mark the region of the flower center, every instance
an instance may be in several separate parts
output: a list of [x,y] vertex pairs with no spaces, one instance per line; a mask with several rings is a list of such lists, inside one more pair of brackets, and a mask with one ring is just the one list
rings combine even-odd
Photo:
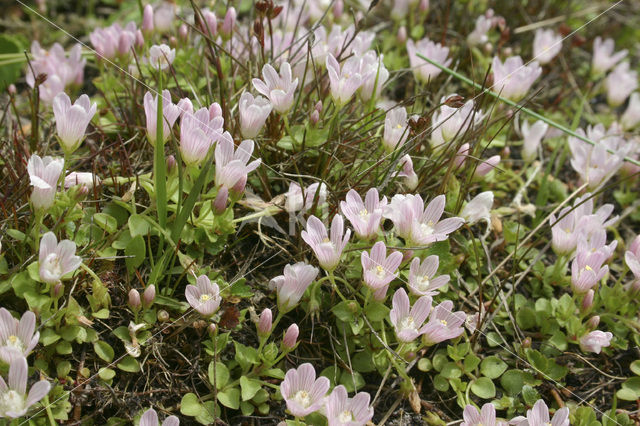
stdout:
[[339,414],[338,419],[340,423],[347,423],[355,421],[355,419],[352,412],[348,410],[344,410]]
[[384,278],[386,274],[384,269],[382,266],[378,265],[376,268],[376,276],[379,278]]
[[199,299],[200,302],[203,303],[204,303],[211,299],[211,295],[207,294],[202,294]]
[[440,321],[441,325],[445,327],[447,326],[447,321],[443,319],[441,320]]
[[414,319],[411,315],[409,315],[401,320],[400,324],[400,328],[403,329],[416,330],[416,325]]
[[398,123],[396,126],[397,129],[401,129],[403,128],[402,124]]
[[53,252],[46,257],[45,261],[46,269],[54,276],[59,278],[62,274],[62,269],[60,259],[58,255]]
[[305,390],[300,390],[296,392],[294,396],[294,400],[301,406],[305,408],[308,408],[311,404],[311,399],[309,393]]
[[428,235],[432,235],[434,231],[433,225],[435,224],[431,220],[426,223],[427,224],[423,223],[420,226],[420,227],[423,234]]
[[586,265],[585,268],[586,271],[592,271],[593,269],[588,265]]
[[363,208],[359,213],[360,217],[363,218],[367,217],[369,213],[367,212],[369,211],[365,208]]
[[19,394],[16,390],[8,390],[1,394],[0,399],[0,413],[4,414],[9,411],[14,412],[22,412],[25,408],[25,400],[24,395]]
[[7,339],[5,343],[5,345],[19,350],[20,352],[24,352],[25,347],[21,339],[14,335],[10,335]]
[[417,280],[417,286],[420,291],[426,291],[429,287],[430,283],[429,276],[425,275],[423,276],[418,276],[416,282]]

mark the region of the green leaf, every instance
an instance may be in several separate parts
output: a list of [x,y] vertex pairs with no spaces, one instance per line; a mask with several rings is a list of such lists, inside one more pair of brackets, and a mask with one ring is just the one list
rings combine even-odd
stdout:
[[353,300],[346,300],[348,301],[343,301],[334,306],[331,310],[338,319],[344,322],[350,323],[354,321],[355,316],[361,312],[361,308],[357,301]]
[[107,362],[111,362],[114,357],[114,351],[112,347],[107,343],[103,341],[98,341],[94,343],[94,350],[97,355],[103,360]]
[[499,377],[505,372],[507,368],[507,364],[497,357],[495,356],[490,356],[482,360],[480,368],[482,375],[490,379],[494,379]]
[[448,363],[444,365],[441,372],[442,376],[448,379],[454,378],[458,378],[462,375],[462,371],[456,364],[452,362],[448,362]]
[[146,251],[146,245],[144,240],[142,236],[138,235],[130,240],[127,244],[124,251],[126,257],[125,261],[127,268],[130,272],[141,265],[145,259]]
[[509,395],[514,396],[518,395],[522,390],[524,383],[524,373],[520,370],[509,370],[504,373],[500,379],[501,386]]
[[630,368],[633,373],[639,376],[640,376],[640,360],[635,360],[630,364]]
[[474,381],[471,385],[471,391],[477,396],[484,399],[489,399],[495,397],[496,391],[494,384],[492,380],[486,377],[481,377]]
[[434,377],[433,381],[434,387],[437,391],[444,392],[449,389],[449,383],[446,378],[439,374],[438,374]]
[[108,381],[114,378],[116,373],[115,370],[108,368],[103,367],[99,369],[98,374],[101,379],[105,381]]
[[102,229],[111,235],[117,231],[117,220],[112,216],[105,213],[96,213],[92,216],[94,223],[98,225]]
[[47,346],[57,341],[62,337],[56,333],[52,328],[45,328],[41,334],[40,335],[40,340],[39,338],[40,344],[41,342],[43,346]]
[[234,388],[225,389],[224,391],[218,392],[217,396],[220,403],[226,407],[230,408],[235,410],[239,408],[240,400],[240,390],[234,387]]
[[202,409],[202,407],[196,395],[192,393],[188,393],[183,396],[181,401],[180,408],[180,412],[184,415],[193,417],[198,415]]
[[519,309],[516,314],[516,321],[519,327],[525,330],[529,330],[535,328],[537,324],[536,319],[536,314],[534,310],[526,306]]
[[117,364],[117,367],[122,370],[128,372],[135,373],[140,371],[140,366],[137,360],[131,356],[127,355]]
[[[0,65],[0,92],[5,91],[8,86],[16,82],[20,76],[23,66],[23,57],[18,61]],[[0,34],[0,54],[22,53],[23,47],[18,39],[7,34]]]
[[250,379],[243,375],[240,379],[241,393],[242,401],[247,401],[252,399],[261,388],[261,384],[260,381],[254,379]]
[[471,372],[475,370],[480,363],[480,358],[478,357],[474,354],[470,353],[465,357],[464,362],[464,370],[467,372]]
[[368,319],[372,322],[378,322],[383,320],[387,318],[389,313],[390,309],[382,303],[378,302],[370,302],[365,309],[365,313]]
[[426,372],[430,371],[432,367],[432,365],[431,361],[427,358],[422,358],[418,361],[417,365],[417,368],[421,371]]
[[150,230],[150,225],[144,217],[140,215],[134,214],[129,217],[128,221],[128,225],[131,237],[141,236],[143,237],[147,236]]
[[[217,389],[222,389],[227,384],[230,377],[229,371],[225,364],[221,362],[215,362],[215,385]],[[209,380],[212,386],[214,383],[214,363],[213,361],[209,363],[208,372]]]
[[61,355],[67,355],[71,354],[73,350],[72,345],[68,342],[63,340],[63,341],[58,342],[56,346],[56,352]]
[[234,342],[236,354],[235,355],[235,359],[242,367],[244,369],[248,368],[252,364],[259,364],[260,362],[258,353],[256,349],[252,347],[246,346],[238,342]]

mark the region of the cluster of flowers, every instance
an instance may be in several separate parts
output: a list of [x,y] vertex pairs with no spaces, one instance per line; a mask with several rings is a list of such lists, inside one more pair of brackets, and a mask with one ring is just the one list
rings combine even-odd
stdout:
[[[59,43],[55,43],[48,51],[42,48],[37,41],[33,41],[31,48],[31,59],[27,68],[26,81],[29,86],[33,88],[39,83],[38,87],[40,99],[49,105],[59,93],[63,92],[65,88],[73,84],[78,85],[82,84],[84,75],[84,66],[87,60],[82,58],[81,44],[77,44],[67,53]],[[39,76],[44,74],[47,80],[41,81]]]
[[565,407],[556,411],[552,418],[550,415],[549,409],[544,401],[540,399],[534,405],[531,409],[527,410],[526,417],[522,416],[517,416],[509,421],[497,420],[495,407],[490,403],[485,403],[479,411],[477,407],[468,404],[464,409],[462,426],[506,426],[510,425],[525,426],[541,426],[545,425],[558,426],[570,426],[569,413],[569,409]]
[[[591,194],[588,193],[576,199],[573,206],[562,208],[557,219],[555,215],[551,215],[550,219],[552,224],[552,246],[555,252],[564,258],[572,258],[571,267],[571,289],[583,298],[583,309],[586,310],[591,307],[595,293],[593,288],[607,275],[609,268],[605,263],[611,258],[618,242],[614,241],[607,245],[606,227],[616,223],[617,217],[609,218],[613,210],[613,205],[607,203],[595,211]],[[580,344],[583,350],[591,352],[599,353],[602,347],[609,346],[613,333],[595,330],[581,337]],[[599,317],[595,316],[588,322],[594,329],[599,324]]]
[[36,317],[34,313],[30,311],[25,312],[19,320],[13,317],[9,311],[4,308],[0,308],[0,361],[9,365],[8,379],[6,382],[0,375],[0,418],[17,418],[26,414],[29,408],[38,402],[48,394],[52,385],[46,380],[41,380],[35,383],[27,393],[28,371],[27,357],[38,343],[40,333],[35,331]]

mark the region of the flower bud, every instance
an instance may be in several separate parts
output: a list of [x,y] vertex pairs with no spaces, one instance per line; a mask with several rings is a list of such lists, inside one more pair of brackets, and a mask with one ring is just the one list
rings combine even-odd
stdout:
[[170,317],[168,312],[165,310],[162,309],[157,312],[157,317],[158,321],[163,322],[164,322],[168,321]]
[[236,19],[237,13],[234,7],[230,7],[227,11],[224,19],[223,24],[220,30],[220,32],[223,38],[230,38],[232,34]]
[[292,350],[295,347],[299,333],[299,328],[295,323],[290,325],[285,334],[282,342],[284,347],[288,350]]
[[478,178],[482,177],[486,175],[494,169],[500,162],[501,157],[498,155],[496,155],[491,157],[486,160],[481,160],[477,166],[474,175],[474,177]]
[[207,331],[210,336],[214,336],[216,334],[217,328],[216,324],[214,323],[212,323],[208,326]]
[[184,41],[185,40],[188,38],[188,26],[184,23],[180,25],[178,32],[179,37]]
[[409,261],[413,258],[414,254],[414,251],[412,250],[406,250],[402,251],[403,256],[402,263],[408,262]]
[[522,347],[525,348],[530,348],[532,344],[532,341],[530,337],[526,337],[523,341],[522,343]]
[[315,104],[315,110],[319,112],[319,113],[322,112],[323,108],[323,104],[321,100]]
[[398,31],[397,35],[397,39],[398,43],[402,44],[406,43],[407,39],[407,30],[405,26],[401,26]]
[[10,84],[8,87],[8,91],[10,95],[15,95],[17,92],[16,86],[14,84]]
[[213,210],[215,214],[223,214],[226,209],[229,190],[225,187],[221,187],[218,192],[214,201],[213,202]]
[[153,7],[149,4],[146,4],[143,10],[142,31],[146,33],[153,31],[154,27]]
[[132,311],[137,312],[140,310],[141,304],[140,295],[138,291],[134,289],[130,289],[128,296],[128,304]]
[[640,257],[640,235],[639,235],[634,238],[634,239],[629,246],[628,250],[632,252],[637,256],[635,257]]
[[173,48],[177,47],[178,43],[178,41],[176,37],[174,36],[170,36],[169,39],[169,43],[170,47],[174,47]]
[[144,37],[141,30],[137,30],[135,36],[135,40],[136,46],[140,47],[144,45]]
[[53,291],[53,297],[57,299],[57,298],[61,297],[64,289],[63,283],[59,282],[54,286]]
[[149,286],[148,286],[143,293],[142,298],[142,305],[144,309],[147,309],[152,306],[153,303],[155,299],[156,294],[156,290],[154,285],[153,284]]
[[334,3],[333,8],[333,12],[335,19],[340,19],[343,13],[344,8],[344,4],[342,0],[336,0]]
[[176,165],[176,160],[174,156],[175,155],[169,155],[167,158],[166,162],[167,172],[170,173],[174,170],[175,170],[177,163]]
[[272,314],[271,309],[265,308],[260,315],[259,320],[257,326],[258,333],[260,336],[264,336],[268,335],[271,331],[272,327]]
[[593,289],[589,289],[582,301],[582,312],[587,312],[593,305],[594,294],[594,290]]
[[429,0],[421,0],[419,4],[419,10],[422,12],[427,12],[429,9]]
[[317,110],[313,110],[310,115],[310,121],[313,126],[314,126],[319,122],[320,118],[320,116]]
[[591,330],[593,330],[597,328],[600,322],[600,317],[597,315],[595,315],[588,320],[586,326]]

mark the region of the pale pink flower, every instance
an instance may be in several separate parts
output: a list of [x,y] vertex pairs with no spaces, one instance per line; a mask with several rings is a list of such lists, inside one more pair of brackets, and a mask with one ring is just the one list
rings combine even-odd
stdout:
[[625,252],[625,262],[627,266],[630,270],[634,276],[636,280],[640,280],[640,259],[638,255],[632,251],[630,250]]
[[584,252],[578,252],[571,265],[571,288],[577,293],[585,293],[591,288],[595,286],[608,272],[608,266],[603,264],[606,259],[606,255],[602,251],[590,252],[582,251]]
[[370,395],[365,392],[359,392],[352,398],[348,398],[348,394],[346,388],[342,385],[338,385],[333,390],[331,394],[326,398],[325,413],[328,422],[328,426],[365,426],[372,418],[375,410],[369,406],[370,400]]
[[394,293],[392,301],[392,308],[389,314],[390,321],[394,327],[398,339],[402,342],[412,342],[426,331],[426,325],[424,324],[431,310],[432,304],[432,298],[429,296],[421,296],[415,303],[413,307],[410,306],[410,300],[404,289],[400,288]]
[[469,100],[460,108],[451,107],[446,104],[447,99],[458,95],[455,94],[440,98],[441,105],[438,111],[433,113],[432,120],[432,130],[430,143],[434,148],[451,141],[463,135],[470,129],[479,123],[484,117],[483,111],[475,109],[474,100]]
[[492,68],[494,76],[494,81],[492,89],[503,97],[516,102],[524,98],[531,87],[541,74],[542,69],[536,60],[525,66],[522,59],[519,55],[507,58],[504,63],[495,55],[492,64]]
[[[599,125],[587,127],[586,137],[591,141],[595,142],[595,146],[581,140],[575,137],[569,136],[568,141],[572,156],[571,164],[574,169],[580,176],[582,181],[588,183],[588,188],[592,190],[597,188],[609,179],[621,168],[624,158],[629,152],[632,146],[622,138],[614,125],[606,133],[603,124],[597,124]],[[584,137],[585,133],[581,128],[575,132]],[[609,153],[610,148],[614,153]]]
[[[151,94],[151,92],[147,91],[144,97],[143,101],[146,118],[147,137],[150,143],[155,146],[157,138],[157,119],[158,113],[157,109],[158,101],[158,97]],[[170,92],[165,89],[162,93],[162,113],[164,118],[163,123],[163,132],[162,134],[163,142],[165,142],[171,137],[171,130],[178,117],[180,116],[181,111],[171,100]]]
[[580,226],[581,228],[578,235],[577,252],[588,252],[593,253],[597,251],[602,253],[605,259],[611,258],[617,245],[617,241],[615,240],[608,245],[606,245],[607,236],[606,231],[597,220],[594,220],[590,218],[585,218],[581,220]]
[[461,145],[459,149],[456,154],[456,156],[453,161],[454,167],[458,168],[462,166],[466,160],[469,154],[470,148],[470,144],[468,143],[464,143],[466,144]]
[[487,34],[494,26],[493,12],[490,8],[487,12],[491,11],[491,14],[487,13],[479,16],[476,18],[474,30],[468,34],[467,39],[467,43],[472,46],[477,46],[485,44],[489,41]]
[[513,419],[509,423],[513,425],[522,426],[570,426],[569,415],[569,409],[565,407],[557,410],[551,421],[548,407],[541,398],[534,404],[533,408],[527,411],[527,417],[525,418],[521,416]]
[[259,134],[267,119],[272,109],[272,105],[267,98],[259,96],[255,97],[248,92],[244,92],[241,96],[238,106],[239,110],[241,134],[247,139],[254,138]]
[[316,379],[316,373],[314,367],[308,363],[304,363],[297,368],[288,370],[283,381],[280,386],[281,395],[285,400],[289,412],[296,417],[304,417],[320,409],[325,404],[325,396],[330,386],[329,379],[321,376]]
[[263,80],[255,78],[251,81],[256,90],[268,98],[272,105],[274,110],[281,114],[285,114],[290,110],[293,105],[295,91],[298,85],[298,78],[292,79],[291,67],[288,62],[283,62],[280,66],[280,74],[269,64],[265,64],[262,69]]
[[326,65],[330,81],[331,96],[334,101],[339,107],[345,105],[352,97],[356,91],[362,84],[363,80],[360,71],[360,66],[361,58],[354,56],[349,57],[343,64],[341,68],[338,62],[333,55],[329,53],[326,59]]
[[418,185],[419,181],[417,174],[415,173],[412,160],[409,154],[407,154],[401,158],[399,164],[402,168],[402,171],[397,172],[396,177],[404,178],[404,183],[405,188],[411,191],[415,190]]
[[334,216],[331,226],[331,236],[330,239],[326,227],[317,217],[312,216],[308,219],[306,230],[301,233],[302,238],[313,250],[318,260],[321,267],[328,271],[333,271],[339,263],[343,251],[351,235],[351,230],[344,231],[344,222],[342,216],[338,214]]
[[159,70],[163,70],[169,67],[173,62],[175,58],[176,53],[175,48],[171,49],[168,45],[164,44],[154,45],[150,48],[149,53],[149,64],[155,69]]
[[156,292],[155,285],[151,284],[144,291],[142,297],[142,304],[145,309],[147,309],[153,305],[156,296]]
[[607,39],[603,41],[601,37],[597,36],[594,41],[593,46],[592,69],[592,74],[595,75],[603,74],[614,66],[620,61],[627,56],[628,51],[625,49],[615,53],[614,52],[615,45],[613,39]]
[[467,317],[465,313],[461,311],[453,312],[453,302],[446,300],[435,307],[423,332],[423,343],[427,345],[432,345],[447,340],[453,339],[461,335],[464,330],[463,326]]
[[459,426],[508,426],[507,422],[496,420],[496,410],[493,404],[487,403],[482,406],[480,411],[474,406],[469,404],[464,408],[463,415],[464,420]]
[[383,210],[387,204],[387,200],[385,196],[380,199],[376,188],[371,188],[366,193],[364,202],[358,193],[352,189],[346,194],[346,201],[340,201],[340,207],[341,211],[350,222],[354,229],[357,236],[364,240],[369,240],[376,237],[380,228]]
[[45,380],[41,380],[34,384],[27,394],[28,368],[26,358],[20,357],[11,361],[9,365],[8,383],[0,376],[0,418],[16,418],[24,416],[30,407],[35,404],[47,395],[51,388],[51,384]]
[[[245,140],[234,150],[235,146],[231,137],[226,131],[218,142],[215,149],[215,182],[217,186],[233,190],[240,189],[236,192],[242,192],[248,174],[257,168],[261,163],[261,159],[257,159],[249,163],[252,156],[254,148],[254,144],[253,140]],[[238,188],[238,183],[242,184],[242,188]]]
[[538,148],[549,127],[548,124],[540,120],[536,121],[531,127],[526,119],[522,121],[520,130],[523,137],[523,145],[521,154],[523,159],[528,162],[533,161],[537,155]]
[[266,336],[271,332],[272,326],[272,312],[269,308],[265,308],[260,315],[258,320],[257,327],[258,335],[262,336]]
[[384,125],[384,130],[382,140],[382,144],[387,152],[391,152],[402,147],[406,140],[409,134],[409,129],[407,123],[407,113],[405,107],[398,107],[390,110],[386,114]]
[[277,290],[278,307],[281,312],[285,313],[293,309],[298,303],[306,290],[316,278],[319,272],[317,268],[302,262],[285,266],[283,275],[273,278],[269,284],[269,288]]
[[211,147],[217,140],[222,139],[223,121],[223,117],[216,117],[210,120],[210,116],[209,111],[205,108],[201,108],[194,113],[183,112],[180,125],[180,142],[179,147],[182,159],[188,165],[197,165],[204,161]]
[[298,325],[294,323],[289,326],[286,331],[282,341],[284,348],[289,350],[293,349],[296,345],[299,334],[299,330]]
[[580,347],[584,352],[592,352],[598,354],[601,352],[602,347],[606,347],[610,346],[610,343],[613,336],[612,332],[603,332],[599,330],[595,330],[581,337],[579,341]]
[[138,31],[135,23],[131,20],[123,29],[117,22],[106,28],[98,28],[91,32],[89,36],[91,42],[98,55],[100,58],[111,59],[118,55],[128,55],[135,44],[141,44],[137,33]]
[[314,183],[304,188],[304,194],[299,184],[295,182],[291,182],[287,194],[286,192],[285,210],[290,213],[294,213],[300,211],[307,211],[312,207],[317,195],[317,206],[321,206],[326,203],[327,195],[327,188],[325,183]]
[[562,36],[549,29],[538,29],[535,34],[533,44],[533,52],[534,58],[541,64],[547,64],[562,50]]
[[76,249],[76,245],[73,241],[67,240],[63,240],[58,243],[56,236],[53,232],[47,232],[41,238],[39,252],[39,273],[41,281],[51,284],[58,284],[64,276],[76,270],[82,262],[81,258],[75,255]]
[[494,200],[494,193],[491,191],[485,191],[476,196],[465,205],[460,214],[460,215],[467,223],[472,224],[484,220],[490,225],[490,213]]
[[185,292],[186,299],[192,308],[196,310],[205,317],[209,317],[213,316],[220,306],[221,300],[220,291],[218,286],[216,283],[212,283],[206,275],[202,275],[196,279],[196,285],[187,285]]
[[606,78],[604,82],[607,92],[607,100],[610,106],[616,107],[624,103],[631,93],[635,91],[638,87],[638,75],[636,71],[630,69],[629,62],[622,62],[614,68],[614,69]]
[[36,346],[39,340],[39,332],[35,331],[36,319],[35,314],[30,311],[24,312],[20,320],[15,319],[5,308],[0,308],[0,359],[9,365],[14,360],[20,358],[26,358]]
[[71,172],[65,177],[64,186],[65,188],[69,188],[78,185],[83,186],[90,189],[95,186],[99,186],[101,182],[100,178],[92,173],[88,172]]
[[54,158],[47,156],[41,159],[37,154],[33,154],[29,159],[27,166],[27,170],[30,178],[30,183],[34,188],[31,197],[31,201],[35,210],[45,210],[49,208],[53,205],[57,188],[57,183],[63,168],[64,160],[60,158]]
[[176,10],[175,9],[175,5],[166,1],[162,1],[155,9],[153,15],[153,23],[156,30],[162,32],[168,31],[172,28],[175,21]]
[[448,67],[453,59],[448,58],[449,52],[449,48],[443,46],[439,43],[435,43],[427,38],[423,38],[416,43],[411,39],[407,41],[406,47],[409,57],[410,65],[416,80],[426,83],[438,76],[441,72],[441,69],[437,67],[417,56],[419,54],[443,66]]
[[389,77],[389,72],[383,64],[383,55],[378,56],[376,52],[372,50],[368,50],[361,58],[360,67],[360,73],[362,77],[362,84],[360,88],[360,98],[364,101],[368,101],[372,98],[378,98],[382,91],[384,85]]
[[635,92],[630,95],[629,103],[625,111],[621,117],[620,122],[624,130],[630,130],[636,127],[640,121],[640,93]]
[[154,28],[153,15],[153,6],[150,4],[146,4],[143,9],[143,13],[142,24],[141,28],[144,33],[152,32]]
[[35,79],[37,75],[43,74],[47,75],[47,79],[40,87],[40,98],[47,103],[51,102],[57,94],[63,91],[65,87],[74,84],[81,84],[83,80],[84,70],[86,59],[82,57],[81,45],[77,44],[67,53],[59,43],[54,43],[48,51],[42,48],[37,41],[33,41],[31,45],[31,54],[32,58],[26,72],[26,82],[32,89],[35,85]]
[[439,293],[436,290],[448,283],[450,279],[449,275],[444,275],[436,276],[439,264],[439,259],[437,255],[430,255],[420,262],[420,258],[416,257],[411,262],[408,282],[408,286],[411,293],[418,296],[434,296]]
[[363,272],[363,279],[366,285],[374,291],[388,285],[391,281],[397,277],[396,272],[402,261],[402,253],[395,251],[391,253],[387,258],[386,253],[386,246],[384,242],[378,241],[373,246],[370,253],[363,251],[361,255],[361,261]]
[[[139,421],[139,426],[159,426],[159,421],[158,416],[156,412],[152,407],[144,412]],[[167,417],[162,423],[161,426],[178,426],[180,422],[179,421],[178,417],[172,415]]]
[[84,138],[87,127],[96,112],[97,107],[96,103],[91,104],[89,97],[83,94],[76,101],[72,106],[69,96],[65,93],[61,92],[53,99],[53,109],[56,122],[56,130],[63,150],[68,153],[73,153],[78,147]]
[[421,195],[404,195],[396,194],[386,209],[384,216],[391,219],[398,235],[406,240],[408,244],[428,245],[434,242],[447,240],[449,234],[456,230],[464,223],[464,219],[457,217],[449,218],[441,220],[446,200],[444,195],[437,196],[425,207]]

